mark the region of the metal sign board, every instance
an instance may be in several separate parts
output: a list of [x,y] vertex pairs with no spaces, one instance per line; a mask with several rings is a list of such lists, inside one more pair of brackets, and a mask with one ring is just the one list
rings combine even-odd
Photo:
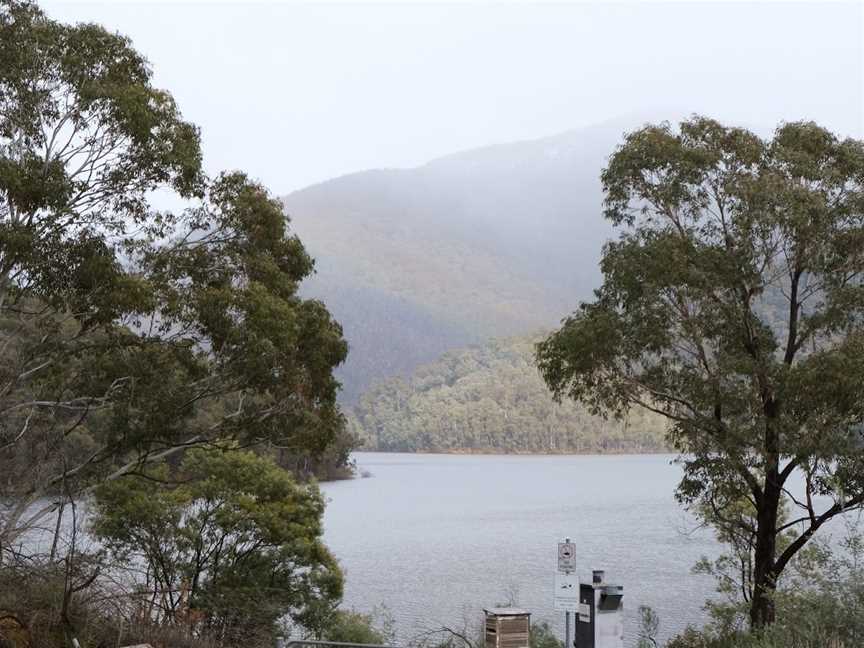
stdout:
[[563,573],[555,574],[554,585],[554,589],[553,608],[558,611],[574,612],[577,611],[579,603],[579,583],[577,574]]
[[567,572],[576,571],[576,548],[575,543],[569,542],[558,543],[558,571]]
[[579,603],[578,608],[578,616],[580,622],[590,623],[591,610],[589,604],[585,603]]

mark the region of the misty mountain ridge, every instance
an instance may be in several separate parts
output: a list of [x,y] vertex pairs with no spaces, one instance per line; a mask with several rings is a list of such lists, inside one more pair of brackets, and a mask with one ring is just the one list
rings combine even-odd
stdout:
[[350,346],[349,358],[338,374],[343,383],[343,402],[352,403],[371,383],[396,375],[405,375],[449,350],[483,342],[492,337],[506,337],[554,327],[600,284],[599,261],[603,243],[613,236],[612,226],[602,218],[602,192],[599,175],[625,133],[653,120],[636,115],[539,139],[494,145],[443,156],[416,168],[369,170],[342,176],[294,192],[282,198],[293,228],[316,260],[316,275],[304,285],[304,294],[321,299],[343,326]]

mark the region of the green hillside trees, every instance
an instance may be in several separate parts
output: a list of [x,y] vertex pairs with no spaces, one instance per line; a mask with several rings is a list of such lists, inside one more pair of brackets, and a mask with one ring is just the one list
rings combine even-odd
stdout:
[[419,367],[408,379],[396,378],[377,384],[363,396],[350,417],[352,428],[365,442],[365,448],[388,451],[421,452],[477,451],[515,453],[563,453],[658,452],[664,450],[664,424],[657,416],[633,411],[624,421],[606,420],[573,403],[555,403],[533,363],[533,346],[539,336],[492,341],[485,345],[443,355],[437,362]]

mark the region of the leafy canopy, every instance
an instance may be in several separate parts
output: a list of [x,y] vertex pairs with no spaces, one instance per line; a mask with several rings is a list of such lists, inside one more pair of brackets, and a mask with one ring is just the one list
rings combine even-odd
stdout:
[[[89,23],[71,26],[51,21],[32,2],[0,1],[0,234],[0,473],[0,549],[7,547],[59,507],[59,502],[87,492],[103,480],[115,479],[190,446],[228,441],[248,445],[267,443],[295,456],[324,451],[344,427],[335,400],[338,385],[331,373],[348,352],[340,328],[321,303],[298,297],[298,284],[313,272],[313,261],[289,229],[280,205],[264,188],[237,171],[210,179],[203,177],[197,128],[183,120],[170,94],[153,86],[149,66],[126,38]],[[157,212],[147,202],[151,189],[169,189],[188,199],[189,208],[176,214]]]
[[153,486],[170,475],[165,465],[149,471],[150,481],[129,476],[104,484],[98,489],[93,529],[112,555],[126,564],[145,565],[145,575],[138,593],[150,621],[161,625],[186,624],[193,631],[233,642],[276,637],[280,620],[286,616],[309,629],[320,616],[320,608],[332,609],[342,596],[342,579],[338,566],[321,541],[324,500],[314,485],[297,485],[290,475],[269,460],[248,452],[199,451],[189,451],[178,470],[179,486]]
[[[739,524],[742,518],[733,512],[744,497],[756,510],[755,592],[751,618],[756,625],[773,620],[766,595],[789,560],[829,518],[864,503],[864,458],[861,434],[864,408],[864,143],[840,139],[810,121],[781,125],[770,140],[696,116],[673,130],[669,124],[650,125],[627,135],[602,174],[606,217],[621,229],[618,239],[605,245],[601,264],[604,280],[593,301],[585,303],[537,348],[537,361],[544,378],[557,397],[572,397],[598,411],[621,413],[637,405],[668,417],[670,439],[682,453],[684,476],[677,490],[680,500],[712,513],[712,524]],[[779,525],[778,515],[784,495],[792,502],[791,521]],[[786,528],[796,529],[795,538],[780,551],[776,539]]]

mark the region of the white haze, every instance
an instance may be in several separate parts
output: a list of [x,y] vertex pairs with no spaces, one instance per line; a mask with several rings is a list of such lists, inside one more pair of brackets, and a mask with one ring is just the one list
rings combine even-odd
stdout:
[[527,4],[358,4],[90,3],[42,2],[50,15],[63,21],[94,21],[128,35],[153,64],[157,84],[173,92],[186,116],[201,126],[208,172],[242,167],[280,195],[315,182],[364,168],[411,167],[450,152],[495,143],[539,137],[628,114],[653,119],[699,111],[729,122],[769,127],[782,120],[814,119],[841,134],[861,137],[864,132],[864,8],[861,3],[627,3]]

